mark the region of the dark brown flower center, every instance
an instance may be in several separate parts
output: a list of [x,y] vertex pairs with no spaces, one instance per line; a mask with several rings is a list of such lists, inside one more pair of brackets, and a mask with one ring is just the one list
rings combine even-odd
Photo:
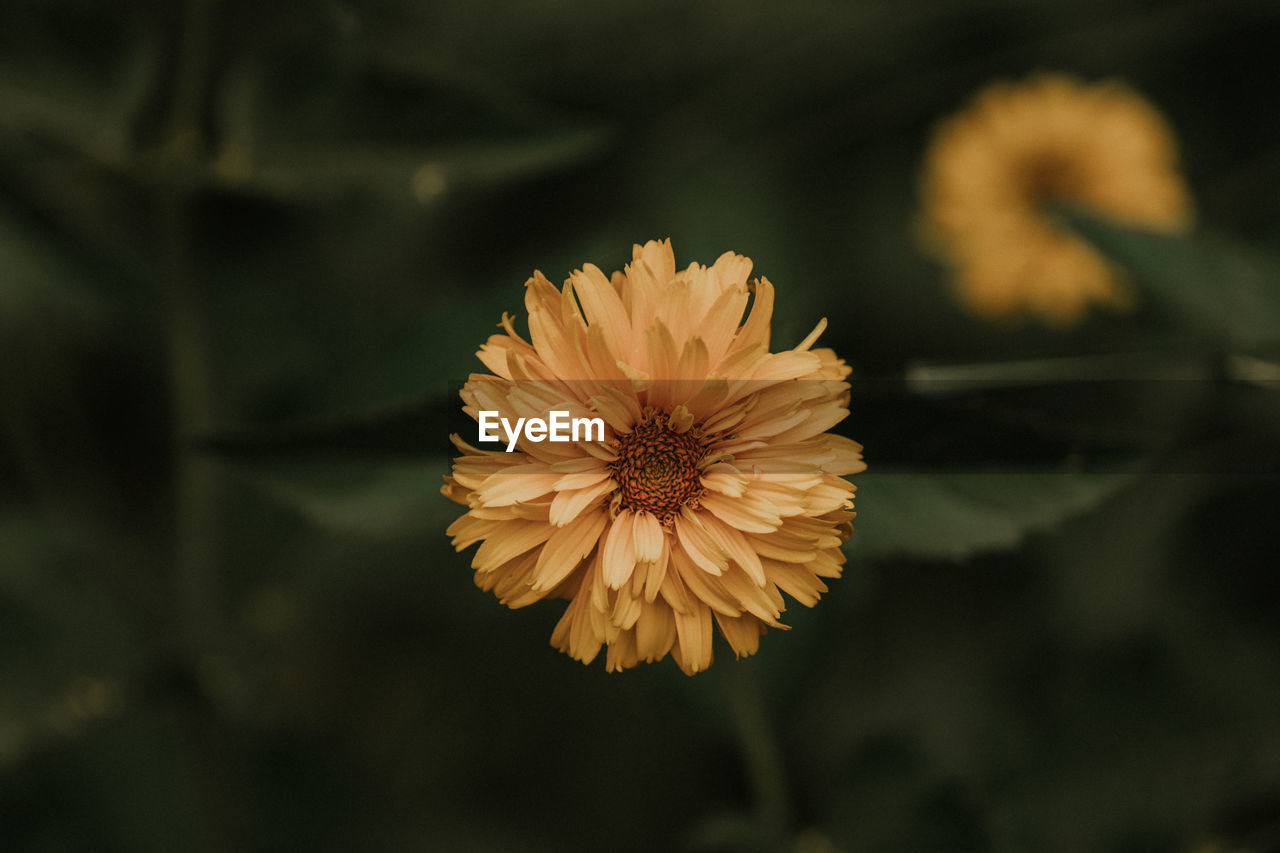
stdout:
[[646,410],[645,417],[632,432],[616,438],[618,459],[610,466],[613,476],[619,486],[620,506],[635,511],[645,510],[656,516],[663,524],[669,523],[683,505],[695,504],[702,491],[698,464],[706,454],[700,432],[696,427],[681,433],[673,429],[665,413]]
[[1038,202],[1073,198],[1079,196],[1081,180],[1078,169],[1069,157],[1059,154],[1046,153],[1029,161],[1024,167],[1024,181],[1030,198]]

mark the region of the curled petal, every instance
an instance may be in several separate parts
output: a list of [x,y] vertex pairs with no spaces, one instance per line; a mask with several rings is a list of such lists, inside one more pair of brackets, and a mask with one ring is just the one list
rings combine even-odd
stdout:
[[[461,393],[465,412],[477,421],[485,411],[524,425],[515,444],[452,439],[460,452],[440,492],[464,511],[447,531],[456,549],[478,546],[472,559],[475,583],[513,609],[558,596],[569,601],[552,634],[552,644],[577,660],[592,662],[604,646],[605,669],[613,671],[669,656],[689,675],[712,664],[712,633],[719,630],[737,656],[754,654],[766,629],[781,628],[786,595],[811,607],[843,568],[841,545],[851,534],[853,485],[840,476],[863,469],[860,445],[825,432],[849,413],[849,367],[828,348],[813,349],[826,320],[792,350],[769,352],[774,287],[765,279],[748,283],[751,261],[729,252],[709,267],[694,263],[678,272],[669,240],[635,247],[630,265],[611,276],[586,263],[559,289],[538,272],[527,282],[528,340],[520,337],[509,314],[477,353],[490,373],[472,374]],[[601,418],[606,428],[589,440],[561,442],[527,426],[563,410],[570,418]]]

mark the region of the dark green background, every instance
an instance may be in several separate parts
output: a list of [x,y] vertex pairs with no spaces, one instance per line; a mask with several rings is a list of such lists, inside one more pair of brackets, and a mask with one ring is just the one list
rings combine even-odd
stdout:
[[[1243,252],[1280,248],[1280,18],[1271,2],[1017,1],[911,3],[457,2],[4,2],[0,9],[0,850],[732,850],[1263,851],[1280,849],[1280,608],[1276,389],[1233,380],[1231,355],[1273,356],[1280,329],[1266,311],[1215,310]],[[839,430],[865,443],[868,462],[847,574],[813,612],[797,606],[752,661],[736,663],[723,645],[710,673],[687,679],[669,660],[614,676],[549,648],[558,602],[510,613],[479,590],[442,531],[460,509],[438,496],[456,390],[502,310],[522,311],[522,283],[535,267],[556,281],[587,261],[611,271],[629,260],[632,243],[670,236],[680,265],[739,250],[779,289],[774,340],[789,347],[828,315],[826,341],[856,368],[853,415]],[[1133,316],[1098,316],[1075,330],[968,318],[912,240],[917,173],[931,126],[988,81],[1038,70],[1124,78],[1154,100],[1176,129],[1201,223],[1229,246],[1193,256],[1115,238],[1153,297]],[[921,396],[898,381],[910,364],[997,362],[1090,356],[1071,381]],[[1134,352],[1195,378],[1136,382],[1107,359]],[[1240,286],[1280,299],[1268,260]]]

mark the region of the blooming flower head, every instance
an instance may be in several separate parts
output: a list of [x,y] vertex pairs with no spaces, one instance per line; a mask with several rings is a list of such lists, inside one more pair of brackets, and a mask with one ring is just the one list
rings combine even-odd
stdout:
[[447,529],[458,551],[480,542],[472,561],[477,584],[514,609],[552,596],[570,600],[551,638],[553,645],[585,663],[606,647],[606,666],[612,671],[671,655],[687,674],[704,670],[712,661],[713,623],[738,656],[753,654],[767,627],[782,628],[783,593],[811,607],[842,568],[841,544],[851,535],[853,486],[840,476],[864,469],[859,444],[826,431],[847,416],[849,367],[829,349],[812,349],[826,320],[795,348],[772,354],[769,348],[774,289],[766,279],[747,281],[753,264],[741,256],[726,252],[710,267],[694,264],[678,272],[669,240],[634,247],[632,263],[609,278],[589,263],[557,289],[539,272],[526,282],[529,340],[520,337],[507,314],[477,355],[492,373],[471,375],[461,394],[470,417],[494,411],[511,423],[560,411],[604,421],[603,435],[586,433],[581,441],[555,442],[517,438],[512,451],[482,449],[455,435],[460,452],[441,492],[469,509]]
[[1122,307],[1130,301],[1123,283],[1097,252],[1052,224],[1042,209],[1047,202],[1059,201],[1078,204],[1134,224],[1173,231],[1189,226],[1191,210],[1186,188],[1178,172],[1174,137],[1159,113],[1139,95],[1116,83],[1087,85],[1062,75],[1039,75],[1019,84],[997,83],[981,91],[968,108],[939,124],[926,155],[922,184],[922,225],[926,243],[952,270],[960,298],[976,313],[995,318],[1030,311],[1056,323],[1077,321],[1091,303]]

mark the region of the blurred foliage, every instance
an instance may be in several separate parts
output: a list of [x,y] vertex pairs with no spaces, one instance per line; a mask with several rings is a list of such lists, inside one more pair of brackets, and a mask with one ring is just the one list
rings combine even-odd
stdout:
[[1275,345],[1280,322],[1280,257],[1254,250],[1219,239],[1215,241],[1179,239],[1116,226],[1084,216],[1073,217],[1075,227],[1096,246],[1138,277],[1152,301],[1184,316],[1188,325],[1218,338],[1225,345],[1248,347]]
[[[1280,116],[1273,107],[1280,22],[1269,0],[1152,4],[1141,0],[745,3],[308,2],[12,0],[0,6],[0,788],[2,850],[956,850],[1280,850],[1280,656],[1277,510]],[[509,612],[478,590],[442,532],[458,509],[437,496],[457,387],[502,311],[520,310],[523,280],[537,267],[555,281],[585,262],[618,269],[636,242],[670,235],[681,263],[739,250],[779,287],[775,339],[794,344],[825,314],[828,343],[856,369],[853,414],[840,428],[867,448],[847,572],[815,610],[794,609],[755,657],[688,680],[668,662],[609,677],[549,649],[554,604]],[[962,313],[912,240],[918,162],[931,126],[989,80],[1048,68],[1130,80],[1170,116],[1209,238],[1167,239],[1071,212],[1065,221],[1131,273],[1145,307],[1068,329],[987,325]]]

